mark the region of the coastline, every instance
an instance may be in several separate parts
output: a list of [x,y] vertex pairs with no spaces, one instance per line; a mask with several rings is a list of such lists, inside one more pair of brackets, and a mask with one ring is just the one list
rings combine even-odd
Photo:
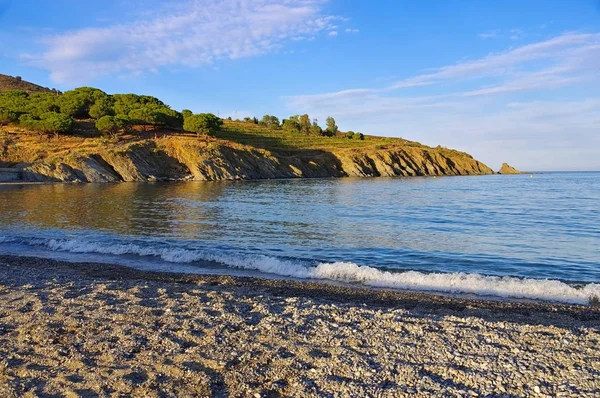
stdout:
[[600,309],[563,304],[492,301],[441,296],[423,293],[375,290],[318,283],[241,277],[146,272],[115,265],[64,262],[34,258],[0,256],[0,359],[0,396],[20,396],[28,392],[40,395],[71,392],[72,396],[123,394],[155,396],[158,389],[174,396],[239,396],[450,395],[528,395],[533,394],[591,396],[600,390],[597,374],[600,367]]

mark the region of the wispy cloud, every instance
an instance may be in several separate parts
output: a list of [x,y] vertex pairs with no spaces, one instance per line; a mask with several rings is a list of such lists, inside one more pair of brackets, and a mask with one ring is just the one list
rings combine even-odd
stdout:
[[[441,67],[425,73],[409,77],[384,87],[349,89],[336,92],[288,97],[288,106],[296,112],[307,112],[321,119],[328,114],[338,118],[340,126],[374,133],[403,136],[430,144],[439,144],[469,149],[492,165],[509,160],[528,168],[536,168],[526,160],[528,151],[551,151],[553,147],[575,141],[587,152],[595,151],[599,158],[595,167],[600,168],[600,144],[597,137],[597,131],[600,120],[600,33],[566,33],[556,37],[479,58]],[[586,145],[586,141],[595,142],[595,146]],[[421,90],[426,90],[426,94],[418,95]],[[543,168],[552,168],[550,162]]]
[[139,73],[173,65],[195,67],[213,63],[220,59],[232,59],[255,56],[278,50],[289,40],[309,40],[319,33],[329,31],[338,18],[323,14],[324,0],[257,0],[253,1],[239,0],[224,1],[216,0],[186,0],[177,2],[169,2],[156,13],[147,14],[130,23],[72,31],[43,38],[46,49],[43,53],[23,56],[31,63],[49,70],[53,81],[60,83],[71,82],[86,82],[100,76],[112,73]]
[[327,34],[331,37],[333,37],[338,36],[338,32],[336,31],[331,31]]
[[483,33],[480,33],[478,36],[483,39],[487,39],[496,38],[499,36],[500,30],[496,29],[494,30]]

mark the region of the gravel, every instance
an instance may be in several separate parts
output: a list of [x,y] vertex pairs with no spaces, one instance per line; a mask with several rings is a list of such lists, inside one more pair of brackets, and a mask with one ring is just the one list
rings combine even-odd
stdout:
[[171,397],[200,396],[234,397],[451,396],[470,397],[489,396],[557,396],[600,397],[600,312],[597,308],[551,304],[488,301],[402,292],[363,289],[315,283],[220,276],[199,276],[143,272],[112,265],[63,263],[49,260],[0,256],[0,396],[126,396]]

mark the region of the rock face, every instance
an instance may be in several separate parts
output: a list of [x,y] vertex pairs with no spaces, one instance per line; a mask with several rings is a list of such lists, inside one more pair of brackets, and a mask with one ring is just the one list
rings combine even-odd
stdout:
[[388,149],[364,150],[359,149],[326,151],[322,150],[300,150],[275,152],[249,147],[228,145],[217,142],[196,142],[173,139],[158,143],[152,140],[139,142],[117,151],[99,148],[96,153],[55,158],[52,164],[42,161],[17,165],[22,181],[75,182],[168,181],[205,180],[235,180],[293,178],[360,177],[427,176],[493,174],[491,169],[465,153],[454,151],[445,151],[424,147],[393,147]]
[[521,172],[514,168],[510,166],[506,163],[503,163],[501,168],[498,173],[499,174],[521,174]]

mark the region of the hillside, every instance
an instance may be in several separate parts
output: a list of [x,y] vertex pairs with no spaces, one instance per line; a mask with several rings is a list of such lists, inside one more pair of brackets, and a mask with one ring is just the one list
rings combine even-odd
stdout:
[[[326,129],[321,128],[306,115],[295,115],[281,122],[275,116],[265,115],[262,120],[248,118],[244,121],[223,120],[212,114],[194,114],[190,111],[177,112],[155,97],[131,94],[109,95],[95,88],[82,87],[65,93],[12,91],[0,94],[0,180],[75,182],[157,181],[164,180],[218,180],[319,177],[412,176],[492,174],[493,170],[465,153],[441,147],[433,148],[399,138],[388,138],[338,131],[333,118],[328,118]],[[22,88],[40,87],[33,85]]]
[[10,129],[12,133],[1,135],[0,143],[0,167],[11,167],[14,172],[10,178],[28,181],[81,182],[154,181],[167,180],[217,180],[319,177],[414,176],[492,174],[491,169],[464,153],[440,148],[430,148],[416,144],[408,144],[388,138],[370,138],[360,141],[333,138],[331,142],[307,142],[305,137],[277,139],[274,132],[269,135],[256,134],[256,146],[240,143],[250,139],[251,131],[241,131],[234,122],[225,124],[222,135],[229,138],[201,137],[165,129],[121,137],[118,141],[102,137],[64,136],[50,139],[20,130]]
[[11,90],[21,90],[26,92],[30,94],[37,92],[49,92],[53,90],[23,80],[19,77],[15,77],[2,74],[0,74],[0,93]]

